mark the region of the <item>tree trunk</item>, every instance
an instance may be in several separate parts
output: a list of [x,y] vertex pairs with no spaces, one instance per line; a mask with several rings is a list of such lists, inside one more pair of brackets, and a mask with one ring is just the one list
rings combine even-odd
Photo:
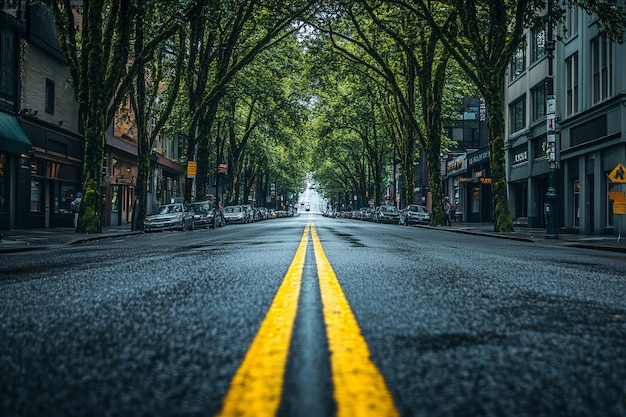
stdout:
[[489,132],[488,136],[489,140],[490,164],[492,183],[492,200],[494,216],[494,231],[499,232],[510,232],[514,231],[513,224],[508,201],[507,184],[506,180],[504,136],[505,131],[504,114],[502,107],[503,99],[502,77],[494,79],[489,85],[489,93],[486,95],[485,100],[488,117]]

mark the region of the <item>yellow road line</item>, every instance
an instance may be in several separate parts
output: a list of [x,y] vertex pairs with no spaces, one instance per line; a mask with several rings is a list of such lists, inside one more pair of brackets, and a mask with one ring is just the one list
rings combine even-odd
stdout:
[[218,416],[222,417],[231,416],[249,416],[253,417],[274,416],[280,404],[281,394],[286,364],[294,322],[297,310],[306,250],[308,242],[309,226],[306,226],[295,256],[275,296],[271,306],[257,334],[233,379],[229,390],[224,400],[223,406]]
[[399,416],[391,395],[388,390],[384,379],[371,359],[369,349],[335,274],[325,254],[315,228],[312,224],[311,231],[313,242],[322,299],[324,319],[326,324],[328,341],[330,351],[331,369],[338,417],[384,417]]

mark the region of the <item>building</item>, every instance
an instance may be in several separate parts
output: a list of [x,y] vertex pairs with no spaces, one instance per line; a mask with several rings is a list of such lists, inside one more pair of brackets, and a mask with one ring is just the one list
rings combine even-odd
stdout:
[[49,8],[41,3],[26,6],[21,2],[11,2],[0,13],[0,108],[0,141],[0,228],[74,227],[70,204],[80,189],[83,152],[83,139],[78,108],[66,63],[57,40],[57,34]]
[[[591,17],[574,5],[567,10],[566,23],[557,29],[562,39],[556,43],[553,65],[554,85],[554,102],[548,99],[549,64],[546,43],[546,30],[528,31],[524,42],[513,57],[505,89],[508,116],[506,122],[507,175],[512,216],[515,224],[536,227],[546,227],[544,212],[548,187],[551,158],[555,169],[557,201],[554,211],[558,228],[586,234],[614,234],[617,219],[610,194],[621,186],[608,179],[608,175],[617,165],[626,163],[626,71],[626,44],[612,43],[598,33]],[[552,111],[556,124],[553,151],[548,132]]]

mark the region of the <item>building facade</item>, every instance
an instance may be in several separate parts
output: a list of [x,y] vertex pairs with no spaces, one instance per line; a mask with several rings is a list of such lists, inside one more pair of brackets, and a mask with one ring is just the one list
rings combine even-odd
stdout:
[[[508,116],[506,122],[507,175],[512,216],[515,224],[536,227],[546,227],[545,206],[551,166],[555,169],[556,205],[553,211],[558,229],[587,234],[613,234],[622,216],[613,213],[613,203],[610,197],[611,191],[620,191],[621,185],[611,181],[608,175],[618,164],[626,164],[626,141],[624,134],[626,127],[626,45],[608,41],[593,24],[593,17],[572,5],[568,10],[565,24],[559,27],[553,64],[554,100],[548,98],[549,62],[546,47],[546,30],[528,31],[524,42],[513,57],[505,89]],[[553,140],[547,133],[554,128],[556,132]],[[557,126],[547,126],[555,121]],[[556,117],[550,121],[552,112]]]
[[[1,95],[2,118],[13,127],[13,135],[4,128],[0,144],[0,162],[2,166],[0,193],[3,201],[0,211],[0,228],[74,227],[70,204],[80,190],[83,150],[83,138],[81,131],[79,112],[66,63],[57,40],[57,35],[49,7],[39,3],[25,6],[19,1],[0,12],[2,40],[0,44],[1,66]],[[20,140],[20,133],[24,135],[23,146],[15,146]]]

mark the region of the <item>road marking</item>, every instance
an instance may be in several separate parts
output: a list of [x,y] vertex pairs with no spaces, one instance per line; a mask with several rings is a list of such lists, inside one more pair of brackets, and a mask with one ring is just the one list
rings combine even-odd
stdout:
[[284,376],[294,323],[297,311],[309,231],[312,237],[330,354],[331,370],[338,417],[395,417],[399,415],[383,377],[371,360],[369,349],[336,276],[325,254],[315,228],[312,222],[306,226],[294,258],[276,294],[269,310],[232,381],[218,417],[253,417],[274,416],[280,404]]
[[309,231],[309,226],[306,226],[295,256],[265,318],[242,363],[234,376],[218,417],[233,416],[249,416],[253,417],[274,416],[280,404],[284,375],[293,327],[297,311]]
[[319,280],[324,315],[330,352],[331,368],[338,417],[350,417],[354,416],[363,417],[383,417],[399,416],[391,395],[382,376],[375,365],[371,360],[369,349],[336,276],[325,254],[316,231],[315,226],[311,225],[311,231]]

